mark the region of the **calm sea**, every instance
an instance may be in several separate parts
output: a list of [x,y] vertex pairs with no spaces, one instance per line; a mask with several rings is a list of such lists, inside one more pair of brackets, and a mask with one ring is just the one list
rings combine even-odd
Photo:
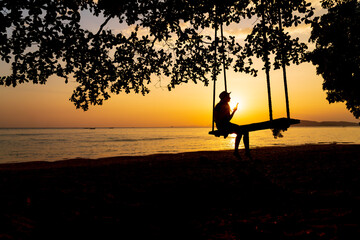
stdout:
[[[22,162],[42,160],[51,161],[74,158],[95,158],[117,156],[142,155],[146,155],[158,153],[172,153],[209,150],[224,150],[233,148],[235,137],[230,135],[227,139],[222,138],[218,138],[208,134],[209,128],[98,128],[94,129],[0,129],[0,163],[15,162]],[[308,144],[342,143],[349,144],[355,143],[360,145],[360,127],[293,127],[284,132],[284,138],[274,139],[270,130],[259,131],[250,133],[250,144],[251,148],[265,146],[284,146]]]

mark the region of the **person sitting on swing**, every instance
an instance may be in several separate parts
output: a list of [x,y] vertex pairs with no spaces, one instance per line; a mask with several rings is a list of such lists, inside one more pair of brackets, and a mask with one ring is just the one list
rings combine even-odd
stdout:
[[214,119],[218,130],[228,133],[233,133],[237,134],[235,142],[235,146],[234,155],[240,157],[238,149],[242,136],[245,135],[243,140],[245,148],[245,152],[246,156],[250,157],[249,142],[249,132],[245,130],[238,125],[230,122],[234,115],[237,110],[237,106],[231,111],[229,103],[231,98],[230,97],[230,93],[224,91],[220,93],[219,98],[221,99],[219,103],[215,106],[214,111]]

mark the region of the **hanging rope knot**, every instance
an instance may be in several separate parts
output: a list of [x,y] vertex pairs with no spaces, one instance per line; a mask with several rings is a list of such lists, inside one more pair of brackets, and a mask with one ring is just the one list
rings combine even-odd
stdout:
[[280,138],[284,137],[283,136],[283,135],[282,133],[288,130],[286,129],[288,128],[275,128],[271,129],[271,130],[275,139]]

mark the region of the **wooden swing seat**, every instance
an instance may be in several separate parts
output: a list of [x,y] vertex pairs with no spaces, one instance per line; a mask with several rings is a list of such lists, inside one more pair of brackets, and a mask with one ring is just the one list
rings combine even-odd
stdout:
[[[296,124],[300,123],[300,120],[296,119],[286,118],[280,118],[276,119],[273,119],[273,120],[255,123],[243,125],[240,125],[240,127],[244,132],[248,132],[261,130],[268,129],[278,129],[285,130],[290,127],[290,125]],[[210,135],[214,135],[217,137],[224,136],[225,139],[229,134],[234,133],[234,132],[223,131],[219,130],[215,130],[209,132]]]

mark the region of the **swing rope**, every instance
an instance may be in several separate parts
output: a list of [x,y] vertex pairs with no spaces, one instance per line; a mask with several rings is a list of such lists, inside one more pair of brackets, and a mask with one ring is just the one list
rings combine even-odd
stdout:
[[220,26],[221,32],[221,36],[222,48],[223,64],[224,80],[224,86],[226,93],[227,91],[227,87],[226,72],[225,57],[224,39],[223,32],[223,25],[222,21]]
[[[215,66],[213,72],[213,83],[214,81],[213,90],[213,105],[212,124],[212,131],[214,131],[214,114],[216,90],[216,86],[217,76],[216,72],[217,58],[217,53],[218,41],[217,37],[218,25],[216,21],[215,22],[215,41],[214,60],[214,64]],[[226,93],[227,91],[227,87],[226,72],[225,53],[224,43],[223,28],[223,24],[221,21],[220,28],[221,36],[222,50],[223,52],[222,53],[223,63],[222,61],[224,76],[224,86]]]
[[215,101],[216,89],[216,84],[217,76],[216,72],[217,58],[217,34],[218,28],[217,21],[215,21],[215,41],[214,58],[214,65],[212,77],[213,77],[213,98],[212,119],[212,131],[214,131],[214,121],[215,123],[214,116]]
[[[285,94],[286,102],[287,118],[273,119],[272,106],[271,92],[270,79],[270,66],[268,48],[268,40],[265,31],[263,31],[264,48],[265,66],[267,87],[269,111],[270,121],[241,125],[248,131],[253,131],[267,129],[272,129],[275,138],[279,136],[281,137],[281,131],[285,131],[290,125],[300,123],[300,120],[290,118],[290,111],[289,106],[287,84],[285,64],[283,59],[282,63],[284,79]],[[214,83],[213,88],[213,98],[212,121],[212,131],[208,134],[212,134],[218,137],[221,136],[227,137],[228,133],[224,133],[220,131],[215,131],[214,127],[215,121],[214,117],[215,101],[216,92],[217,70],[217,62],[218,34],[218,25],[217,16],[215,16],[215,20],[214,24],[215,30],[214,62],[214,66],[213,70],[212,77]],[[220,27],[222,55],[222,62],[224,74],[224,86],[226,93],[227,91],[226,66],[225,57],[224,37],[223,30],[223,24],[224,23],[220,22]],[[262,12],[262,23],[264,30],[265,28],[265,19],[264,6],[263,0],[260,1],[263,7]],[[279,9],[279,16],[280,20],[279,27],[280,31],[282,29],[280,11]],[[282,58],[285,58],[284,53],[282,53]]]
[[268,98],[269,116],[271,122],[273,120],[272,103],[271,95],[270,76],[270,64],[269,59],[268,42],[265,29],[266,29],[265,24],[265,6],[263,2],[264,1],[261,1],[262,9],[261,16],[262,14],[262,20],[261,22],[263,29],[264,52],[265,66],[266,77],[267,87]]
[[[288,95],[287,78],[285,60],[285,55],[283,46],[281,50],[282,60],[283,77],[284,83],[285,96],[286,106],[287,118],[290,119],[290,114],[289,99]],[[282,24],[282,19],[280,5],[278,8],[279,24],[279,29],[281,33],[283,31]],[[284,40],[282,36],[281,38],[281,42],[282,46],[284,44],[283,42]]]

